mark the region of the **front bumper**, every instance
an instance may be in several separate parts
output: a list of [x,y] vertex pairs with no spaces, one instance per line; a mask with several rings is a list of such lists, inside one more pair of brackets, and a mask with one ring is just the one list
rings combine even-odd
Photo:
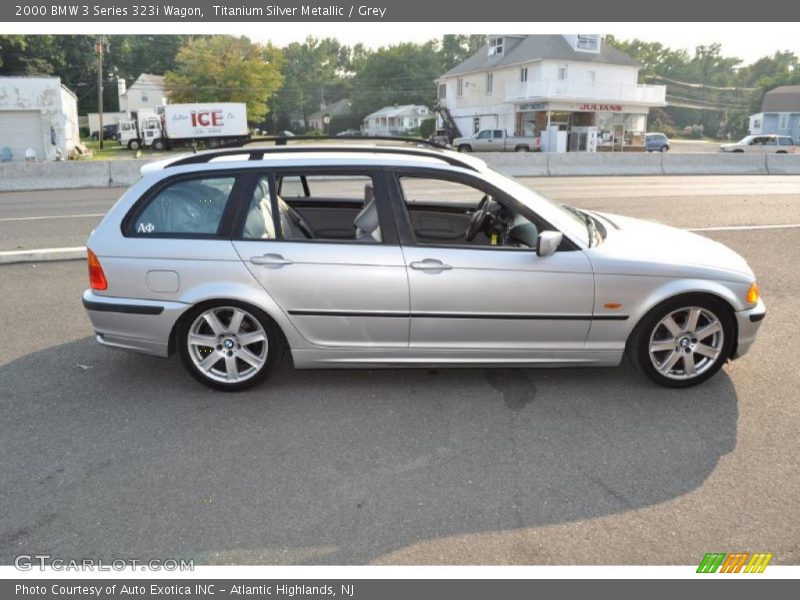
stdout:
[[177,321],[190,305],[184,303],[168,301],[135,299],[101,296],[88,289],[83,292],[82,301],[93,327],[98,343],[107,346],[164,357],[169,356],[169,341],[172,330]]
[[738,328],[738,337],[737,346],[733,358],[738,358],[747,353],[755,339],[758,331],[766,315],[766,306],[760,298],[755,307],[741,311],[735,312]]

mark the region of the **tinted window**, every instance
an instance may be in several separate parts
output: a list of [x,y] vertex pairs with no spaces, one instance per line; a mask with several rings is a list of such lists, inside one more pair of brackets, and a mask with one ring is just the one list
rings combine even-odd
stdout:
[[783,146],[789,146],[793,145],[792,140],[789,138],[779,138],[779,144]]
[[141,236],[164,234],[196,234],[215,235],[220,225],[225,207],[235,181],[235,177],[219,177],[185,180],[178,181],[170,184],[155,195],[139,213],[129,227],[129,234]]
[[502,134],[502,130],[494,130],[494,138],[497,139],[502,139],[503,135]]

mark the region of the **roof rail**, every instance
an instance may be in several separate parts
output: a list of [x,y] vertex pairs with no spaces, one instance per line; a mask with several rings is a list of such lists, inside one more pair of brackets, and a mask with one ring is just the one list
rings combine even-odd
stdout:
[[284,146],[293,141],[313,141],[334,140],[339,142],[356,141],[388,141],[397,143],[412,144],[426,146],[438,149],[449,149],[445,145],[422,138],[415,137],[393,136],[367,136],[363,135],[345,136],[315,135],[297,135],[287,136],[276,135],[272,136],[258,136],[252,137],[243,143],[262,142],[267,142],[272,141],[278,146]]
[[[228,156],[247,155],[249,161],[264,160],[265,155],[273,154],[340,153],[364,154],[381,153],[423,157],[437,159],[451,165],[477,171],[476,165],[466,157],[462,158],[451,152],[436,151],[441,148],[418,148],[398,146],[375,146],[336,144],[338,145],[300,146],[282,146],[247,148],[229,148],[202,152],[177,158],[175,161],[165,164],[166,167],[206,163],[216,158]],[[319,137],[309,138],[319,140]]]

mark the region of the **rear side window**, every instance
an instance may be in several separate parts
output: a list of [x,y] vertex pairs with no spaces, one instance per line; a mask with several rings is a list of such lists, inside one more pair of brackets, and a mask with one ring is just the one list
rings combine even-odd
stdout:
[[782,146],[789,146],[793,145],[793,141],[789,138],[783,137],[779,139],[779,144]]
[[148,201],[137,213],[129,223],[127,234],[134,236],[195,235],[216,236],[222,221],[222,216],[235,182],[235,177],[215,177],[180,180],[169,184]]

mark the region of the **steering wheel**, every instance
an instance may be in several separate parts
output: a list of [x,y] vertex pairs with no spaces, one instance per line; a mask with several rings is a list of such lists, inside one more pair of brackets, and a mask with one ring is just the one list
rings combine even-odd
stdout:
[[488,195],[484,195],[472,216],[465,235],[466,241],[472,241],[475,237],[483,228],[489,215],[490,199]]

